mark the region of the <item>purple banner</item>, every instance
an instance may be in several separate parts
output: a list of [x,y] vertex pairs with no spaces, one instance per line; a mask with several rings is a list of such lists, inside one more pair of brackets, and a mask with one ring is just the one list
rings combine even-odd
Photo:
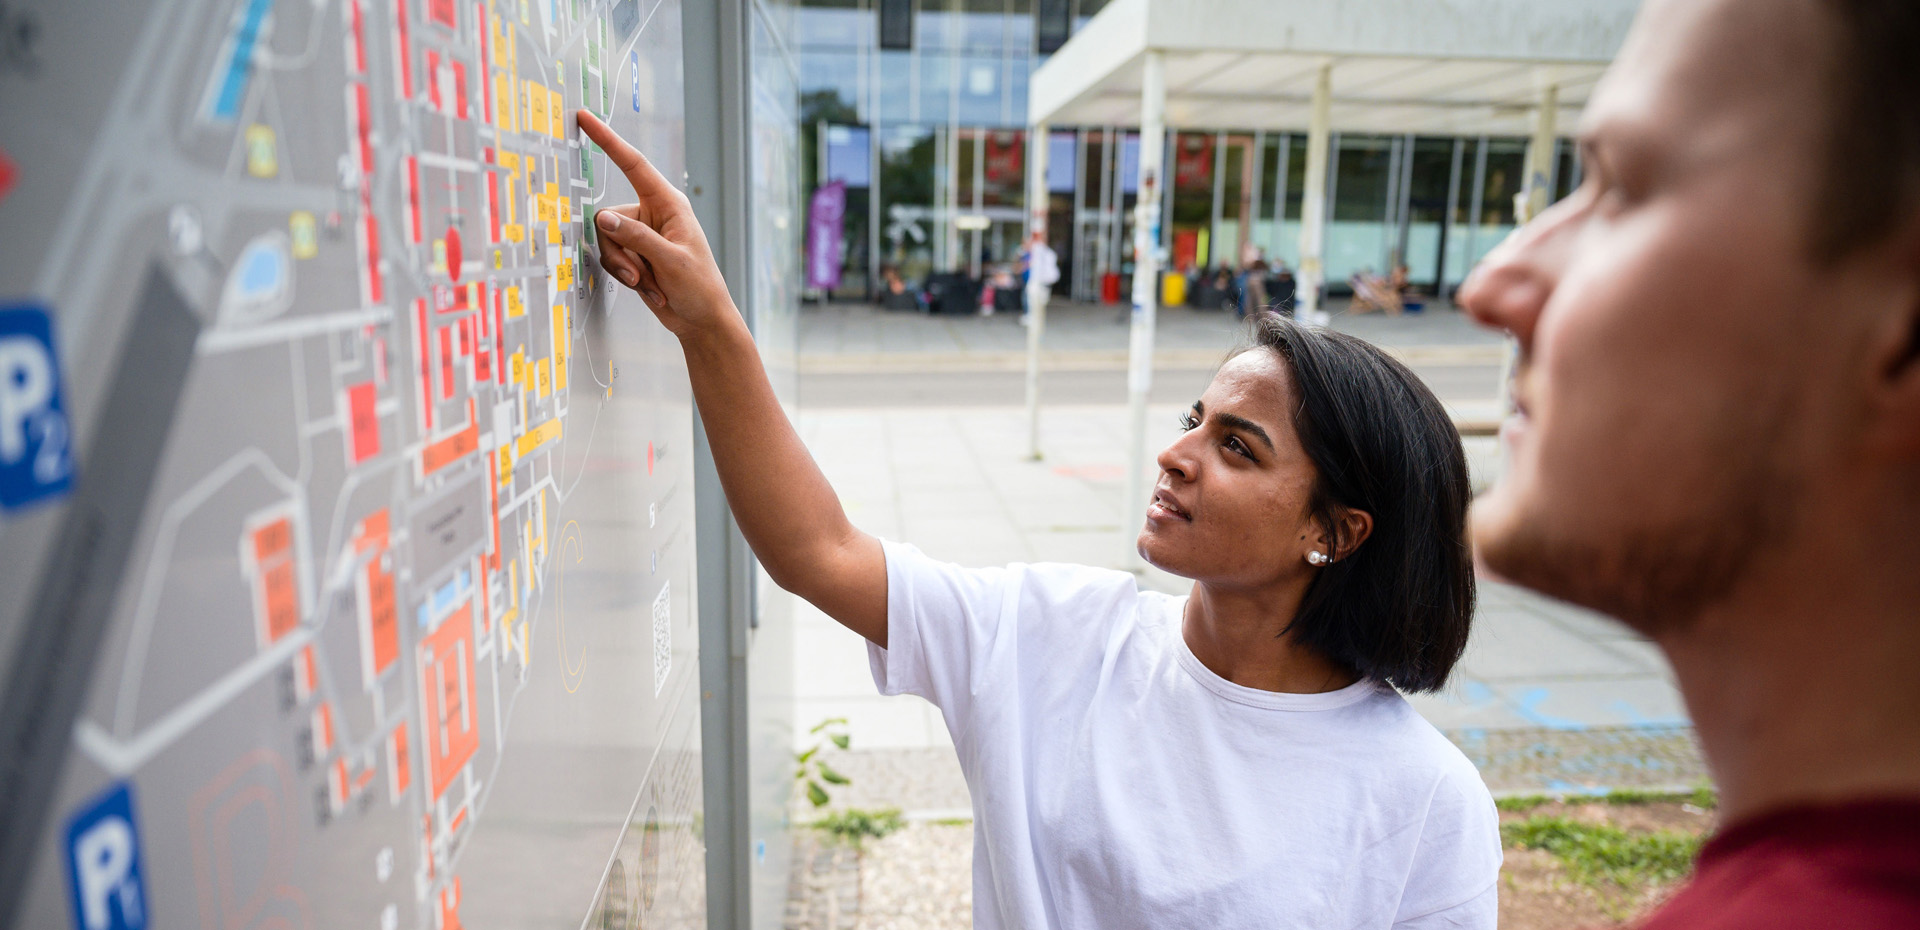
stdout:
[[812,198],[809,210],[807,248],[807,283],[809,287],[830,290],[836,289],[841,283],[840,249],[846,200],[846,182],[835,181],[817,189]]

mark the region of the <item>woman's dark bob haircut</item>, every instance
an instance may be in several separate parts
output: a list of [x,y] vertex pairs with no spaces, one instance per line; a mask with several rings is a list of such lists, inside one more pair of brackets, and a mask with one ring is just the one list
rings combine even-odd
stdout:
[[1288,631],[1295,640],[1367,677],[1385,681],[1405,692],[1423,692],[1441,689],[1466,646],[1476,597],[1471,554],[1464,527],[1471,493],[1465,457],[1456,428],[1438,400],[1410,370],[1369,343],[1341,333],[1303,326],[1271,312],[1254,318],[1246,351],[1269,349],[1288,362],[1298,397],[1292,423],[1318,474],[1308,508],[1316,520],[1337,533],[1339,507],[1371,514],[1372,532],[1358,548],[1331,565],[1319,568]]

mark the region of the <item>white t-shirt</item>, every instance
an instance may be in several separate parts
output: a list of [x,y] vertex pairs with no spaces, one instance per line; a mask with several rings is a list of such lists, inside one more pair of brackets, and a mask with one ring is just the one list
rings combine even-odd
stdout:
[[1035,243],[1030,246],[1028,255],[1029,267],[1029,285],[1036,284],[1050,286],[1056,283],[1059,278],[1057,255],[1050,247],[1043,243]]
[[869,647],[872,672],[882,692],[919,694],[939,706],[954,739],[975,812],[974,925],[979,930],[1002,928],[1494,928],[1497,881],[1502,855],[1492,797],[1470,762],[1391,688],[1369,681],[1320,695],[1275,693],[1238,686],[1213,674],[1189,651],[1179,630],[1185,598],[1140,591],[1129,573],[1050,563],[974,570],[932,560],[910,545],[886,543],[889,648]]

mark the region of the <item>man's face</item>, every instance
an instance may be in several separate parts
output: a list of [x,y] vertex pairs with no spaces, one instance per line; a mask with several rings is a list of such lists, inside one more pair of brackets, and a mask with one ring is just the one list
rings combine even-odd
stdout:
[[1831,26],[1811,0],[1650,0],[1582,120],[1585,184],[1490,256],[1459,296],[1476,319],[1513,332],[1522,351],[1513,389],[1522,413],[1502,430],[1509,452],[1504,480],[1476,504],[1471,527],[1483,564],[1512,580],[1614,614],[1650,632],[1685,618],[1737,587],[1759,552],[1790,535],[1830,424],[1843,418],[1829,389],[1850,358],[1843,316],[1851,282],[1813,261],[1809,242],[1824,164]]

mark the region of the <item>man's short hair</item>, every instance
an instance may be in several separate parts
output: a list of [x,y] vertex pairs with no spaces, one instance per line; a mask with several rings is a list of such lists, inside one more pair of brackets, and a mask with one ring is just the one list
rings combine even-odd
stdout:
[[1833,96],[1830,148],[1825,154],[1826,171],[1813,228],[1815,257],[1834,261],[1879,241],[1920,204],[1920,3],[1915,0],[1823,0],[1821,5],[1832,13],[1838,40],[1828,63]]

